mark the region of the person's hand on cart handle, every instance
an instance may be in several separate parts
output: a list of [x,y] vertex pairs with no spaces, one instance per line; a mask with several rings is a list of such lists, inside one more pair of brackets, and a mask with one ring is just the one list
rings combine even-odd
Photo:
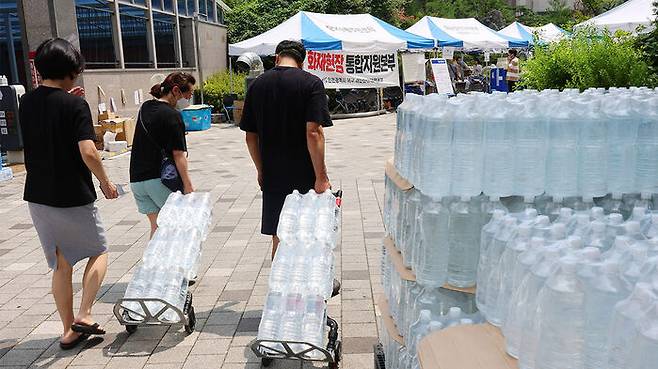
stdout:
[[315,192],[319,194],[324,192],[329,189],[331,189],[331,184],[329,180],[328,176],[325,176],[321,178],[316,178],[315,184],[314,187]]

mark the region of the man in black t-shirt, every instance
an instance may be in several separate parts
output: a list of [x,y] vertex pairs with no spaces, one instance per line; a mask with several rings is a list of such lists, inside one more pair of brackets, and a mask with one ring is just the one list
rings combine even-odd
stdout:
[[303,45],[295,41],[283,41],[276,47],[276,66],[256,79],[248,89],[240,127],[246,134],[246,140],[250,155],[258,171],[258,181],[263,193],[262,225],[261,233],[273,236],[272,259],[280,242],[276,236],[279,217],[286,196],[296,189],[303,193],[313,189],[320,194],[331,187],[325,163],[325,144],[323,128],[332,126],[327,104],[327,99],[323,83],[319,78],[301,69],[307,52]]

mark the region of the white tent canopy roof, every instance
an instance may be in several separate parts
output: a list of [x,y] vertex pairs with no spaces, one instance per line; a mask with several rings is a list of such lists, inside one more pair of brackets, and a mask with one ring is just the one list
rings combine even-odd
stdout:
[[630,0],[606,12],[579,24],[573,27],[576,29],[588,26],[591,26],[599,30],[607,29],[613,33],[618,30],[630,32],[635,32],[639,26],[644,26],[648,30],[652,29],[651,22],[657,18],[654,12],[655,8],[652,4],[654,0]]
[[259,55],[271,55],[275,53],[275,49],[279,42],[286,40],[296,40],[301,42],[310,50],[336,50],[366,52],[388,52],[403,49],[433,49],[434,41],[401,30],[369,14],[357,14],[347,15],[300,12],[272,29],[262,34],[235,44],[229,45],[229,55],[240,55],[246,52],[253,52]]
[[558,41],[568,35],[566,31],[552,23],[549,23],[540,27],[533,27],[524,25],[516,21],[497,32],[504,35],[510,37],[526,40],[533,44],[536,35],[540,43],[548,43]]
[[423,37],[432,38],[441,41],[437,34],[462,41],[462,48],[466,50],[481,49],[504,49],[512,47],[528,47],[528,42],[523,40],[503,35],[487,27],[474,18],[452,19],[425,16],[415,24],[406,30]]

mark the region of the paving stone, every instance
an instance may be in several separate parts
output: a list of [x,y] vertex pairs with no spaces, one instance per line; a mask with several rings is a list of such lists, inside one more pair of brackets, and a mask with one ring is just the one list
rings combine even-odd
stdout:
[[368,280],[370,279],[370,275],[368,271],[366,270],[343,270],[342,273],[342,279],[345,280]]
[[257,332],[260,322],[260,318],[247,318],[241,320],[237,328],[237,332]]
[[379,338],[375,336],[371,337],[344,337],[342,340],[342,346],[343,354],[348,354],[373,353],[373,346],[379,342]]
[[7,352],[0,360],[0,366],[28,366],[31,364],[43,353],[44,349],[18,349],[14,348]]
[[247,289],[249,290],[231,290],[225,291],[220,295],[219,300],[220,301],[247,301],[251,295],[252,289]]
[[197,369],[201,368],[206,369],[218,369],[222,368],[223,360],[224,362],[225,355],[190,355],[185,362],[183,368],[186,369]]

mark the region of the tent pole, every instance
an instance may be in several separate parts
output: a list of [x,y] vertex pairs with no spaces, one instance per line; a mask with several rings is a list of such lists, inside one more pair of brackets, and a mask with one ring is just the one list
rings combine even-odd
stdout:
[[[403,101],[406,96],[405,87],[405,82],[404,69],[401,67],[400,70],[400,75],[401,77],[400,82],[401,84],[400,85],[401,91],[403,95]],[[403,63],[402,52],[400,51],[397,52],[398,59],[400,62],[400,67]]]

